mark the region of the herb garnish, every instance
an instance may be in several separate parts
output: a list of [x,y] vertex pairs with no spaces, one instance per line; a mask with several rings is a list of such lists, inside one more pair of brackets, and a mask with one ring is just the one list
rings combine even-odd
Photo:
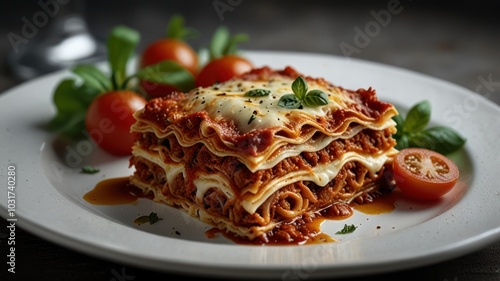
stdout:
[[256,115],[254,114],[252,114],[247,124],[249,125],[250,124],[256,119]]
[[49,129],[71,137],[82,137],[85,130],[85,117],[87,109],[95,98],[100,95],[111,91],[130,90],[139,91],[133,82],[134,79],[145,80],[155,83],[160,83],[172,85],[184,91],[194,87],[194,76],[177,63],[169,60],[145,67],[130,75],[126,72],[129,60],[134,54],[140,39],[140,35],[136,30],[123,26],[116,26],[111,31],[107,40],[107,53],[108,71],[104,71],[94,65],[81,64],[74,67],[72,71],[77,77],[66,78],[59,83],[54,91],[53,98],[57,113],[48,125]]
[[83,166],[81,170],[83,172],[81,173],[93,174],[97,173],[101,170],[100,169],[93,167],[89,165],[84,165],[86,166]]
[[226,55],[237,55],[238,51],[237,47],[239,43],[245,42],[249,40],[248,34],[240,33],[232,35],[229,30],[227,26],[219,26],[214,32],[212,38],[210,42],[209,51],[209,61],[216,60],[214,59],[220,58]]
[[247,91],[245,94],[245,96],[254,97],[258,97],[265,96],[269,95],[271,91],[270,90],[260,89],[254,89]]
[[454,130],[448,127],[442,126],[438,126],[426,128],[430,120],[431,112],[431,106],[429,101],[425,100],[412,106],[404,119],[400,114],[392,118],[397,124],[397,133],[393,135],[394,138],[397,142],[396,149],[400,150],[409,147],[417,147],[429,149],[444,154],[448,154],[457,150],[465,144],[466,139],[461,136]]
[[345,224],[342,230],[336,232],[335,234],[346,234],[351,233],[355,231],[357,227],[356,226],[352,224],[353,225],[349,225]]
[[277,105],[289,109],[300,109],[304,107],[302,106],[316,107],[328,104],[329,102],[328,96],[321,90],[314,90],[308,91],[308,86],[306,81],[302,76],[298,76],[292,84],[292,88],[293,94],[287,94],[281,97]]
[[151,225],[163,219],[158,217],[157,213],[153,212],[152,212],[147,216],[141,216],[134,220],[134,223],[140,225],[145,223],[149,223]]

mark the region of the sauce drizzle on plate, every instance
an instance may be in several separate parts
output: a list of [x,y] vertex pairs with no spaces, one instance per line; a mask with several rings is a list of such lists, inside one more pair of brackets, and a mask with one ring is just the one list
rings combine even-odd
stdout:
[[144,196],[142,191],[129,183],[129,177],[121,177],[117,178],[113,178],[107,179],[101,181],[90,191],[86,193],[82,198],[89,203],[96,205],[114,205],[129,204],[135,202],[139,198]]
[[[291,242],[274,232],[270,232],[264,237],[265,241],[261,239],[256,239],[249,241],[220,229],[212,228],[206,231],[205,234],[208,238],[213,238],[219,234],[223,236],[237,244],[248,245],[293,245],[316,244],[332,242],[336,242],[336,240],[325,233],[321,232],[321,224],[326,220],[343,220],[349,218],[352,214],[354,210],[371,215],[376,215],[384,213],[388,213],[394,210],[397,197],[394,192],[375,197],[372,202],[361,204],[352,203],[344,208],[345,212],[341,214],[334,215],[332,211],[331,207],[322,211],[320,215],[307,218],[305,221],[298,222],[299,228],[303,235],[304,239],[295,240]],[[113,205],[130,204],[136,202],[138,198],[152,198],[147,196],[138,188],[129,183],[129,177],[117,177],[103,180],[96,184],[94,188],[83,196],[84,200],[95,205]]]

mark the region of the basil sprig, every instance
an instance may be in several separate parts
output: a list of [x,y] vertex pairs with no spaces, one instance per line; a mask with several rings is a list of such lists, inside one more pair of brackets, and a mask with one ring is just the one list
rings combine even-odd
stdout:
[[184,18],[180,15],[176,14],[172,16],[167,25],[166,35],[168,39],[169,38],[181,40],[185,40],[197,38],[199,36],[199,32],[196,30],[185,26],[185,22]]
[[466,140],[457,132],[451,128],[444,126],[436,126],[428,128],[427,127],[430,121],[431,113],[431,106],[429,101],[425,100],[412,106],[404,119],[400,114],[392,118],[396,122],[397,133],[393,135],[394,138],[397,142],[396,149],[402,149],[410,147],[417,147],[429,149],[445,155],[453,152],[459,149],[465,144]]
[[124,89],[126,85],[125,82],[127,79],[127,74],[126,70],[129,59],[134,53],[136,47],[140,38],[139,32],[124,26],[117,26],[111,30],[110,36],[108,36],[107,43],[107,48],[108,62],[110,66],[112,74],[111,75],[111,79],[114,89]]
[[240,33],[232,35],[229,30],[226,26],[219,26],[214,32],[212,38],[210,42],[209,51],[209,59],[212,60],[222,57],[226,55],[236,55],[238,52],[238,44],[249,40],[248,34]]
[[165,61],[146,67],[131,75],[127,75],[128,60],[134,55],[140,36],[138,32],[125,26],[117,26],[111,31],[107,40],[107,54],[109,67],[111,74],[107,73],[93,65],[77,65],[71,70],[78,78],[66,78],[57,85],[52,98],[56,108],[56,114],[48,125],[49,129],[71,137],[82,137],[85,130],[84,122],[86,111],[93,99],[100,95],[110,91],[129,90],[139,92],[131,86],[132,79],[140,79],[152,82],[172,85],[181,90],[185,91],[194,87],[194,76],[174,61]]
[[291,87],[294,94],[287,94],[282,96],[278,102],[278,106],[283,107],[289,109],[300,109],[304,107],[302,106],[316,107],[325,105],[329,103],[328,97],[323,91],[315,89],[315,90],[308,91],[308,86],[306,80],[302,76],[298,76],[294,81]]

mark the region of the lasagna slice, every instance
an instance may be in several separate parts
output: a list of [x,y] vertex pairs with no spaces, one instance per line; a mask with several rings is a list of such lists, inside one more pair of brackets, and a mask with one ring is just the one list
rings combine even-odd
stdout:
[[349,203],[370,201],[373,195],[382,192],[388,185],[384,175],[389,169],[396,152],[391,135],[397,131],[392,117],[398,113],[393,105],[378,100],[373,89],[348,90],[334,85],[321,78],[303,76],[309,88],[323,91],[328,96],[328,104],[316,107],[302,106],[296,109],[289,109],[279,106],[278,102],[283,95],[292,93],[291,84],[301,74],[291,67],[278,70],[263,66],[230,81],[203,88],[197,88],[187,93],[175,93],[168,97],[151,99],[145,108],[135,113],[136,121],[131,130],[137,137],[129,164],[136,168],[130,182],[159,202],[184,209],[192,216],[244,239],[268,242],[268,238],[299,241],[307,240],[309,234],[303,229],[306,222],[325,213],[344,215],[349,212]]

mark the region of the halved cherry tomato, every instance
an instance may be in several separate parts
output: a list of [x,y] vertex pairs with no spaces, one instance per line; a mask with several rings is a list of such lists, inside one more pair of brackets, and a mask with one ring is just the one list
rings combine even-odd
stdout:
[[431,150],[420,148],[408,148],[400,150],[393,162],[393,167],[394,179],[398,188],[409,197],[419,199],[430,200],[434,200],[439,198],[451,190],[457,181],[459,176],[459,169],[452,161],[445,156],[441,154]]
[[130,126],[136,122],[133,113],[143,108],[146,103],[146,99],[134,92],[130,91],[114,91],[102,94],[96,97],[92,102],[87,110],[85,120],[86,130],[96,144],[106,151],[114,155],[122,156],[131,154],[131,148],[134,142],[134,138],[130,131]]
[[[182,40],[171,38],[164,38],[156,41],[147,46],[147,48],[142,53],[140,65],[141,68],[167,60],[175,61],[174,62],[187,69],[195,78],[198,70],[198,55],[191,46]],[[158,97],[167,95],[171,92],[177,90],[175,87],[164,84],[157,84],[146,81],[141,81],[141,85],[147,94],[153,97]]]
[[196,79],[196,86],[206,87],[211,86],[216,83],[224,82],[249,71],[253,68],[253,64],[245,58],[239,56],[233,55],[226,55],[219,58],[213,60],[203,67],[199,73]]

